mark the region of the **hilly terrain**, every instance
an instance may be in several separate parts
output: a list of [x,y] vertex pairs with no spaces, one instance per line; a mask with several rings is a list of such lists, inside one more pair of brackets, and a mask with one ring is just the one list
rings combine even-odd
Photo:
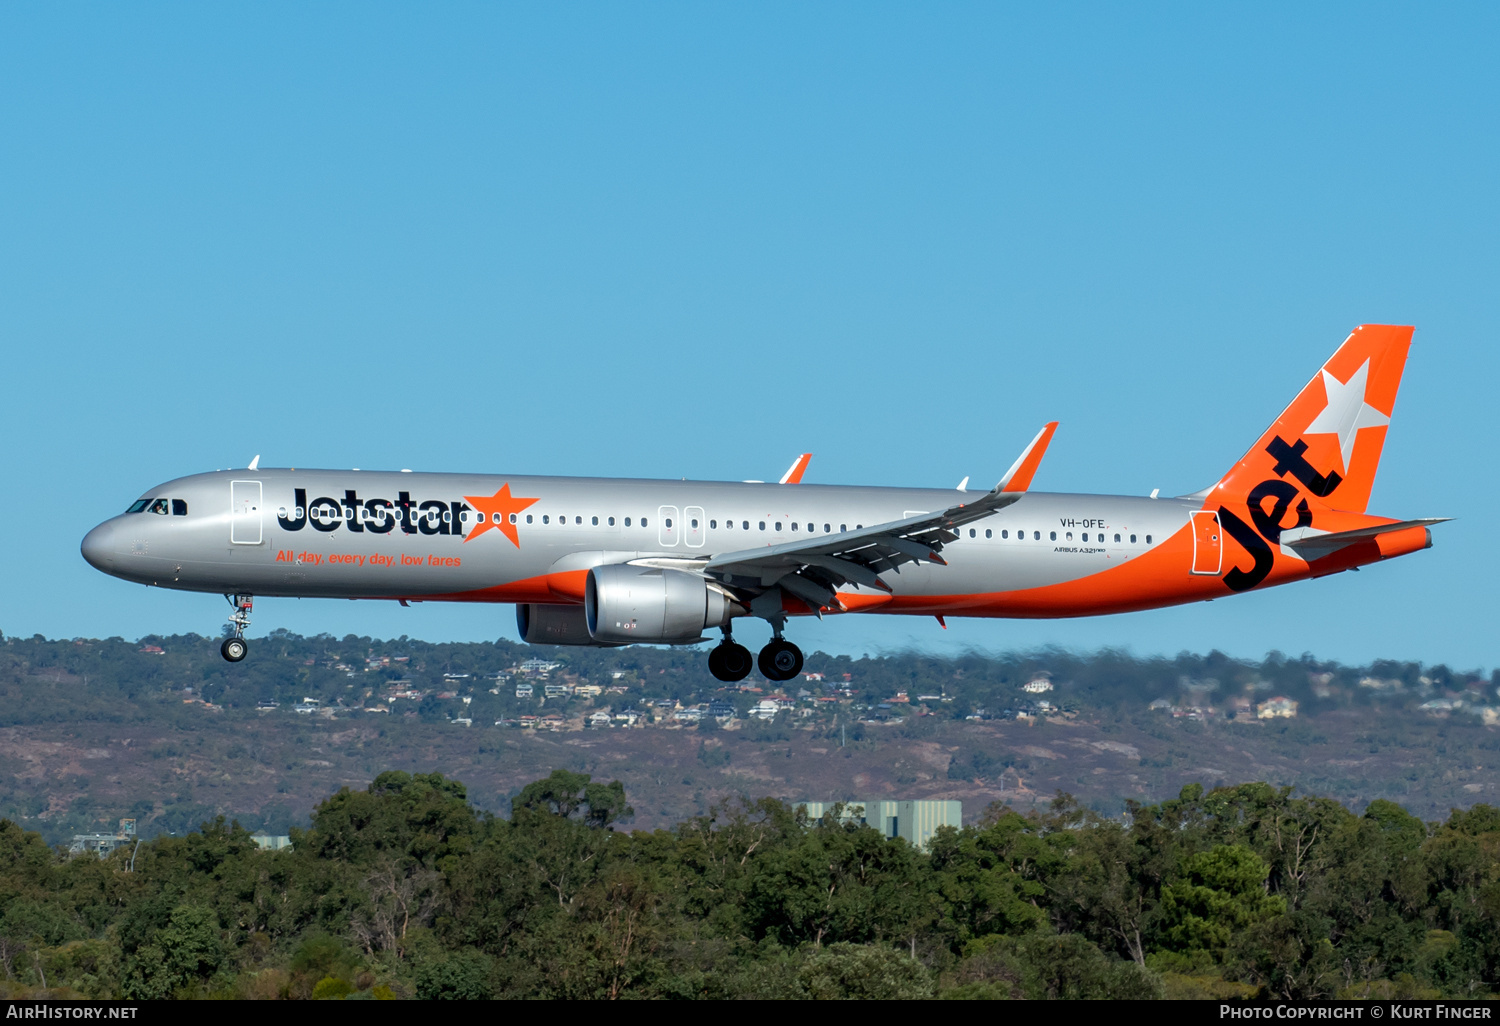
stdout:
[[665,828],[735,795],[800,800],[958,798],[971,822],[994,802],[1028,811],[1066,793],[1106,816],[1174,796],[1185,786],[1262,781],[1336,799],[1357,811],[1377,799],[1390,799],[1428,822],[1498,796],[1500,743],[1494,678],[1406,662],[1353,667],[1273,654],[1259,662],[1234,661],[1217,653],[1144,660],[1109,651],[1088,655],[1051,651],[943,658],[914,654],[858,659],[812,654],[802,677],[779,687],[757,677],[728,688],[706,674],[699,652],[656,649],[569,650],[496,643],[433,645],[411,639],[303,637],[282,633],[258,641],[247,663],[226,665],[209,637],[86,640],[6,639],[0,647],[0,814],[55,843],[135,817],[142,835],[182,834],[219,815],[274,834],[305,824],[314,805],[342,786],[360,790],[382,771],[436,772],[465,781],[471,802],[504,815],[521,787],[560,767],[623,783],[634,812],[625,829]]

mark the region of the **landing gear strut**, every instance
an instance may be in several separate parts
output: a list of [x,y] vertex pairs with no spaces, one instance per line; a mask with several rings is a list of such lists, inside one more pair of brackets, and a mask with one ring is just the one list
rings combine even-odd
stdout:
[[750,651],[733,640],[730,628],[726,626],[722,642],[710,651],[708,661],[710,671],[715,678],[727,682],[736,682],[744,679],[750,672],[754,664]]
[[248,644],[244,637],[245,630],[250,625],[250,615],[253,605],[253,596],[246,594],[225,595],[233,610],[227,623],[232,633],[221,643],[221,654],[226,661],[236,663],[245,659],[248,652]]
[[773,640],[763,647],[758,656],[758,666],[762,674],[769,680],[780,682],[792,679],[800,672],[804,664],[803,654],[797,646],[783,638],[784,619],[772,621],[774,635]]

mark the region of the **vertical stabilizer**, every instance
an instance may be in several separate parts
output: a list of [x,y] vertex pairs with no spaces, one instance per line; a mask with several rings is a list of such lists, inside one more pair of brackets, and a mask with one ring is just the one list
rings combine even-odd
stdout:
[[1247,496],[1275,479],[1301,488],[1326,507],[1358,513],[1366,511],[1413,332],[1411,326],[1361,325],[1353,332],[1273,424],[1210,492],[1209,502]]

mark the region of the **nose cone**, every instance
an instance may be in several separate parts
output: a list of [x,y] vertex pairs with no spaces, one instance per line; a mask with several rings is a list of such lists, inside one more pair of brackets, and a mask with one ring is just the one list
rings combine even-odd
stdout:
[[95,568],[106,573],[113,573],[116,557],[116,544],[117,526],[114,521],[106,521],[89,532],[82,541],[81,550],[84,559]]

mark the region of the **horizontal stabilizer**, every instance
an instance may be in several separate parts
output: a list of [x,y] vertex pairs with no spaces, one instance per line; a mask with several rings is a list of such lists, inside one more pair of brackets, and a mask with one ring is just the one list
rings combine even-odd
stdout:
[[1282,531],[1280,537],[1282,547],[1295,553],[1297,557],[1310,562],[1328,555],[1348,545],[1373,538],[1379,535],[1419,527],[1427,527],[1453,519],[1451,518],[1425,518],[1378,525],[1346,531],[1328,533],[1312,528],[1295,528]]

